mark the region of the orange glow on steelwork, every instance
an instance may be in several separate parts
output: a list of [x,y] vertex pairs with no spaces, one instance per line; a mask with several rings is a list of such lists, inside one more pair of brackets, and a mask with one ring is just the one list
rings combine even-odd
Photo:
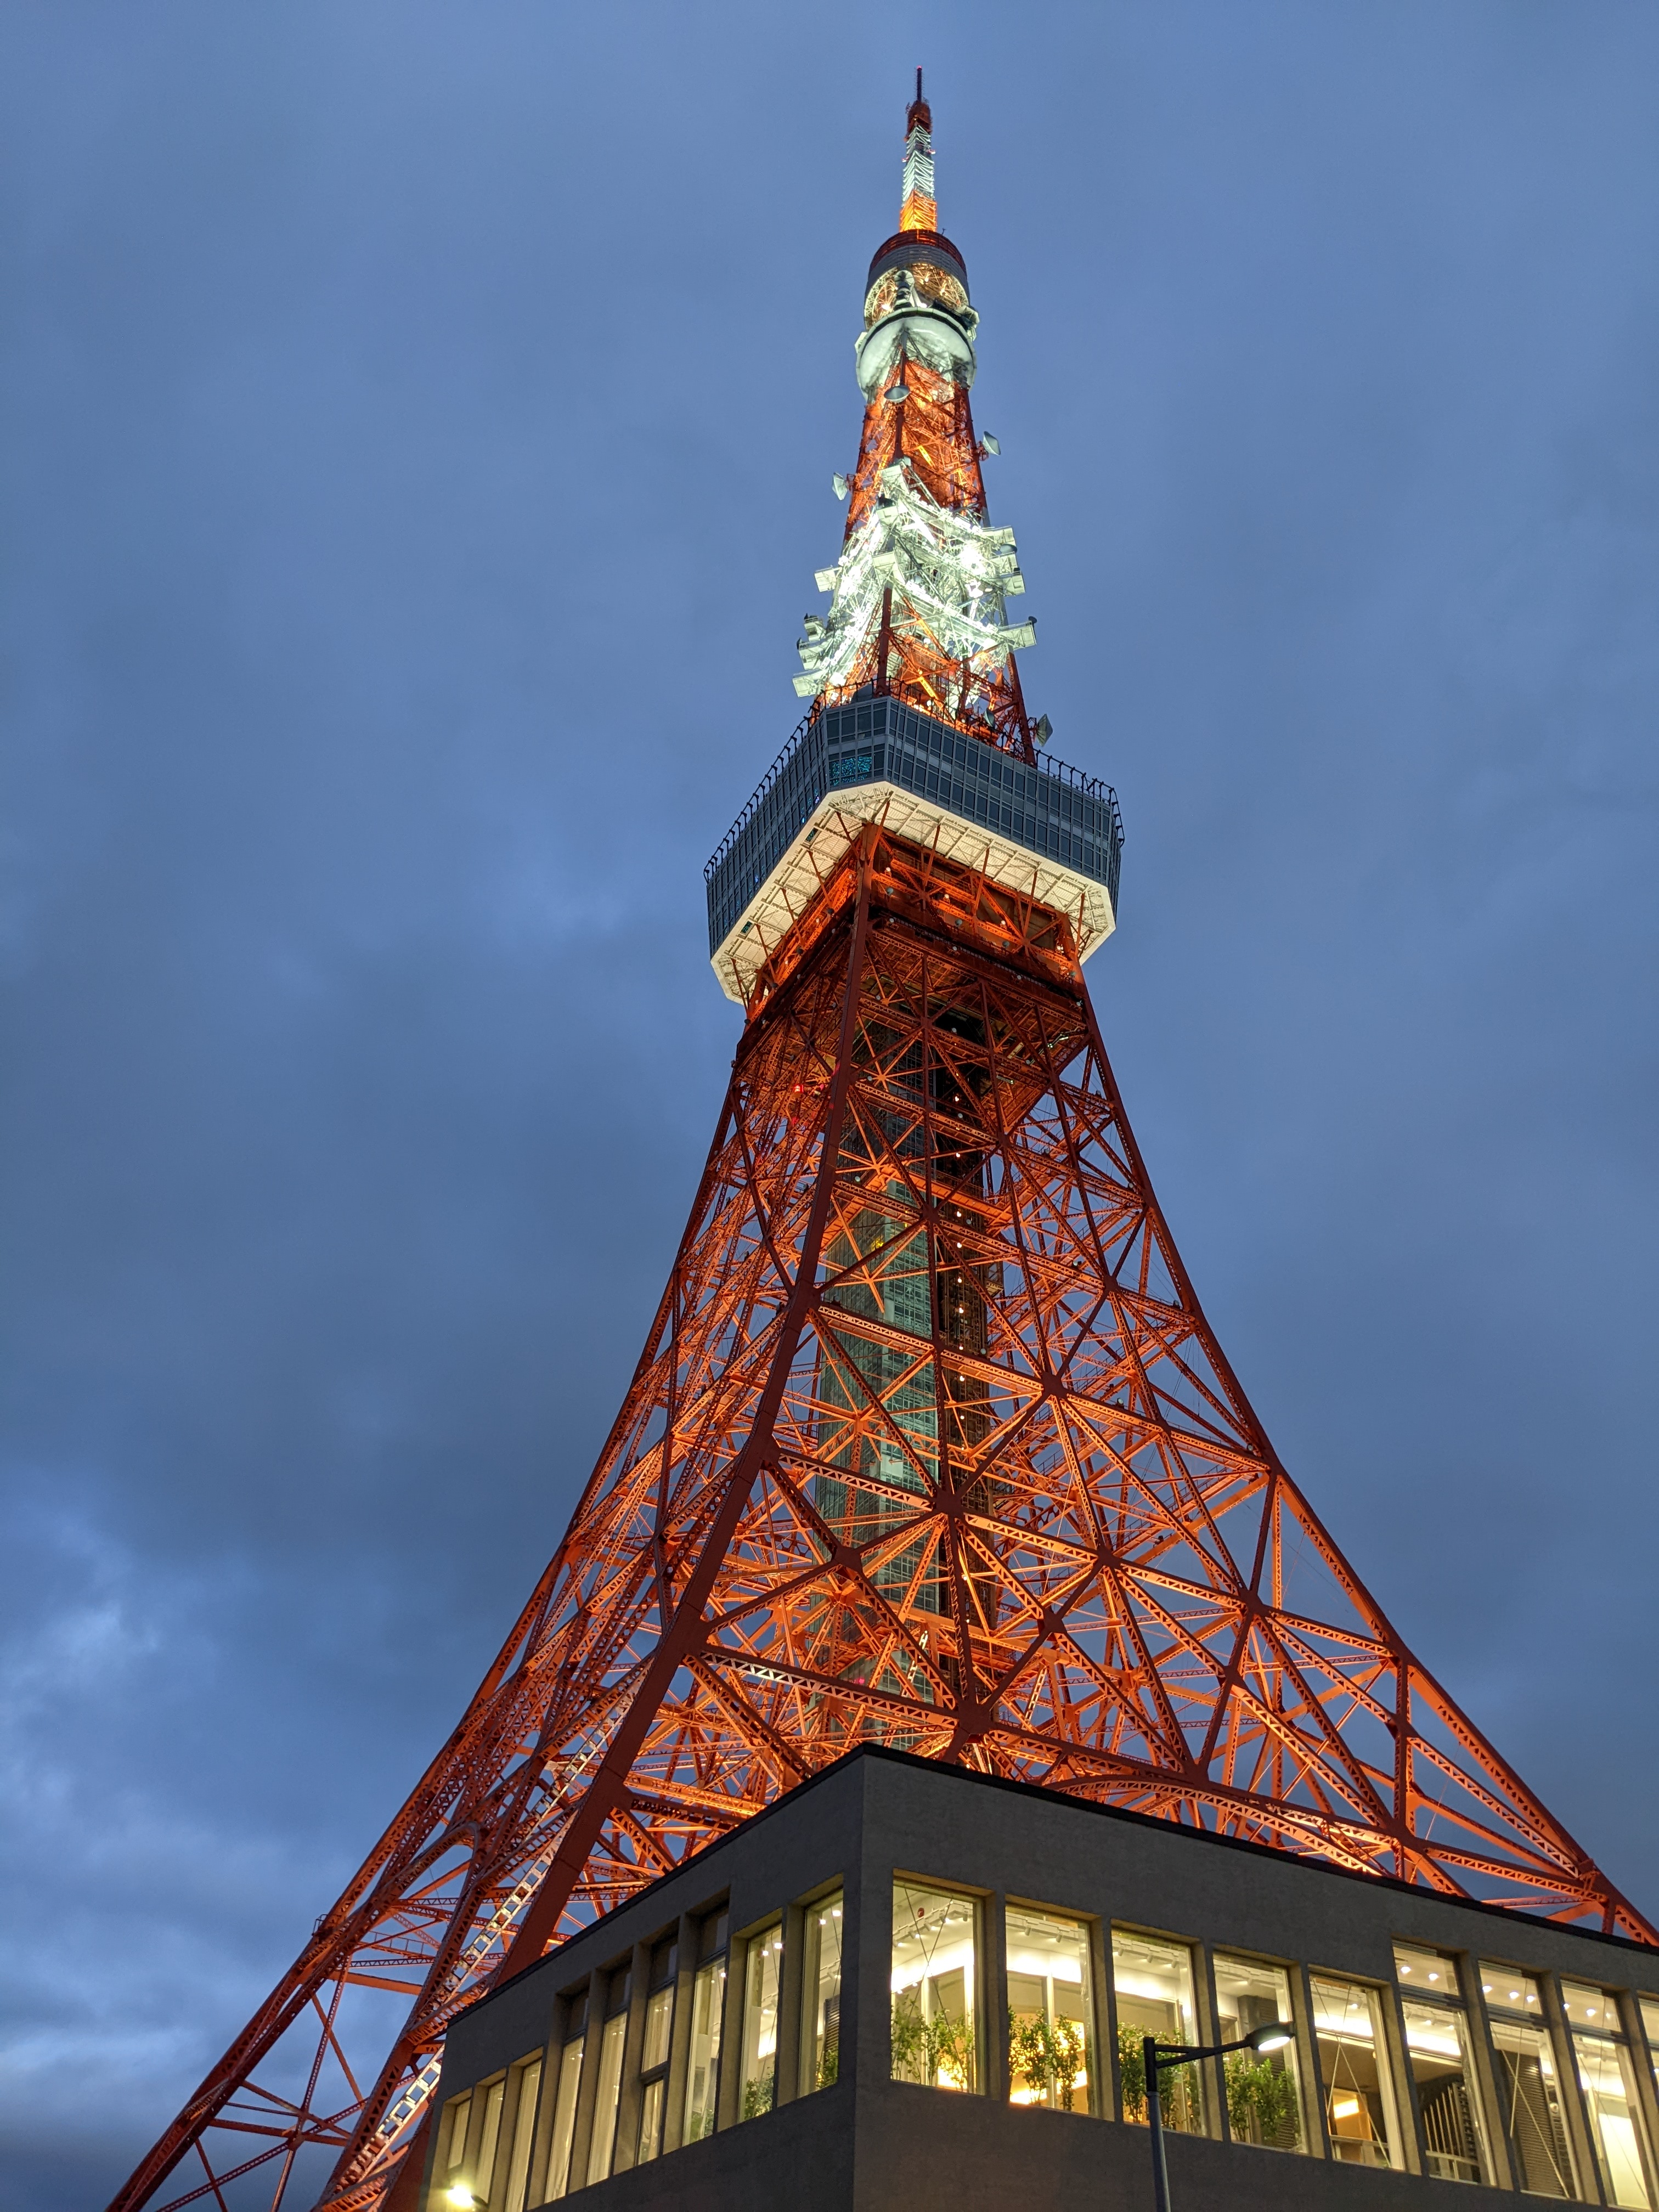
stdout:
[[[890,1746],[1437,1892],[1659,1942],[1659,1933],[1624,1899],[1408,1650],[1277,1456],[1206,1319],[1145,1170],[1082,978],[1076,920],[875,821],[860,820],[763,957],[714,1140],[672,1270],[622,1408],[560,1546],[451,1738],[282,1980],[117,2197],[112,2212],[213,2201],[252,2173],[275,2209],[301,2153],[327,2152],[326,2212],[404,2212],[414,2205],[447,2026],[475,1997],[862,1742]],[[968,402],[972,326],[963,288],[939,341],[963,349],[961,376],[902,349],[871,378],[847,544],[902,492],[921,515],[985,517],[984,486]],[[944,651],[896,567],[854,666],[809,712],[865,690],[909,701],[994,749],[1035,757],[1012,648],[967,665]],[[366,1990],[407,1998],[402,2027],[377,2041],[346,1999]],[[961,260],[928,227],[884,247],[936,246],[940,285]],[[962,573],[1000,540],[958,531]]]
[[919,67],[916,72],[916,96],[907,113],[903,193],[900,224],[901,232],[932,231],[936,228],[937,210],[933,191],[933,165],[931,131],[931,112],[921,93],[922,72]]

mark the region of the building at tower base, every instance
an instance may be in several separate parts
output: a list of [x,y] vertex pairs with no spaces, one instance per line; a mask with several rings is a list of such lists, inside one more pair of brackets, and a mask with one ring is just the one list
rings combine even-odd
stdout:
[[520,2212],[579,2193],[598,2212],[1002,2212],[1014,2204],[1079,2212],[1152,2202],[1142,2043],[1224,2045],[1275,2019],[1294,2029],[1285,2050],[1191,2063],[1166,2077],[1161,2097],[1173,2205],[1249,2212],[1320,2207],[1409,2212],[1526,2193],[1595,2203],[1655,2205],[1659,1952],[1646,1945],[1435,1893],[879,1747],[860,1748],[474,2004],[451,2026],[420,2202],[423,2212]]

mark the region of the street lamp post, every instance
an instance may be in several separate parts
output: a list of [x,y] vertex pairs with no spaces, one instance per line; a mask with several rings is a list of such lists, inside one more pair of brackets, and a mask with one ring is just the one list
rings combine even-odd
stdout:
[[1155,2037],[1144,2038],[1143,2049],[1148,2119],[1152,2159],[1155,2212],[1170,2212],[1169,2188],[1158,2078],[1159,2070],[1246,2049],[1262,2053],[1288,2045],[1294,2039],[1291,2025],[1275,2021],[1256,2028],[1243,2039],[1212,2046],[1159,2046]]

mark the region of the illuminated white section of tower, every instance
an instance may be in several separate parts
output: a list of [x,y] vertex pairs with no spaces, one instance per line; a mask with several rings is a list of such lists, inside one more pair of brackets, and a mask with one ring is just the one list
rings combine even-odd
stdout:
[[969,512],[949,509],[933,498],[911,466],[902,459],[883,472],[879,501],[849,539],[834,568],[817,572],[818,587],[834,593],[827,617],[809,617],[798,648],[804,672],[793,680],[796,694],[806,699],[845,681],[882,621],[921,623],[945,655],[973,674],[985,673],[1012,650],[1035,644],[1035,623],[1008,623],[1005,600],[1024,591],[1012,528],[992,526]]

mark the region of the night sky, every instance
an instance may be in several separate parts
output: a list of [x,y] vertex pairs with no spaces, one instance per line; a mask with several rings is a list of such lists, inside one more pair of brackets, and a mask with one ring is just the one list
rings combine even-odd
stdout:
[[1284,1457],[1405,1636],[1620,1886],[1656,1913],[1655,854],[1659,562],[1659,12],[1615,0],[793,7],[14,0],[0,17],[0,646],[5,737],[3,1617],[5,2212],[78,2212],[101,2203],[276,1977],[446,1735],[555,1543],[620,1397],[685,1217],[738,1029],[707,966],[701,866],[797,719],[793,641],[838,539],[860,416],[851,353],[868,255],[896,226],[903,109],[918,60],[934,106],[942,226],[964,250],[981,323],[976,403],[995,520],[1016,526],[1041,642],[1022,667],[1060,756],[1116,783],[1127,822],[1121,929],[1088,971],[1133,1119],[1200,1295]]

